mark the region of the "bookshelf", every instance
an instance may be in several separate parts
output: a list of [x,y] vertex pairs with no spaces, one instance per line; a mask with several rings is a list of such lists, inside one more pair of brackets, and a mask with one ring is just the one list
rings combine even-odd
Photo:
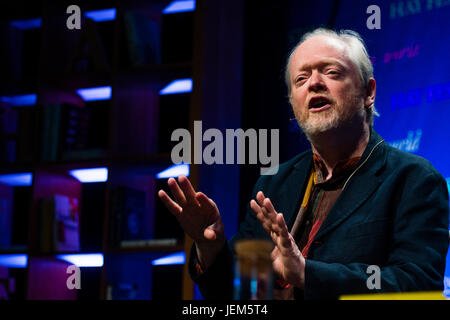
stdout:
[[[2,216],[0,222],[0,260],[10,255],[19,262],[15,267],[0,266],[0,284],[14,282],[14,290],[7,289],[9,299],[152,299],[167,298],[172,294],[174,298],[192,298],[193,286],[182,265],[152,265],[152,261],[171,254],[188,251],[189,243],[173,218],[157,200],[157,189],[165,186],[168,179],[156,179],[156,174],[172,165],[170,158],[170,131],[182,127],[189,129],[190,120],[197,111],[191,107],[191,92],[160,96],[159,91],[173,80],[191,78],[194,67],[193,63],[195,10],[164,15],[163,11],[172,1],[118,1],[77,1],[83,15],[80,30],[66,29],[67,7],[71,3],[38,1],[28,8],[18,9],[21,4],[9,4],[12,16],[2,15],[2,42],[7,44],[3,50],[1,67],[5,75],[0,82],[0,178],[13,174],[28,173],[27,181],[15,183],[10,176],[0,184],[0,207]],[[70,204],[76,203],[76,210],[70,207],[70,217],[77,221],[79,250],[58,249],[54,244],[60,240],[61,227],[67,236],[67,222],[54,223],[56,216],[55,195],[65,197]],[[69,290],[66,285],[68,263],[59,255],[100,253],[104,263],[95,267],[81,267],[81,290]],[[101,181],[86,183],[70,174],[73,169],[104,168],[108,177]],[[113,19],[96,22],[84,13],[115,8]],[[12,22],[37,20],[38,27],[18,27]],[[10,100],[22,95],[33,95],[27,102]],[[101,89],[93,93],[78,90],[92,88]],[[170,281],[172,293],[164,291]],[[197,172],[190,173],[194,182]],[[72,218],[76,211],[78,218]]]

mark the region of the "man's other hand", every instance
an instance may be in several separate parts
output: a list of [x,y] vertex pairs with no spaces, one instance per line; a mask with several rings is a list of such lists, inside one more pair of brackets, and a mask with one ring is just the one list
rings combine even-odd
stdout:
[[195,191],[190,182],[185,176],[180,176],[177,181],[173,178],[168,179],[168,185],[172,194],[174,199],[171,199],[162,189],[157,194],[168,209],[176,218],[187,235],[193,239],[196,244],[198,256],[203,267],[205,268],[209,267],[216,255],[221,249],[226,242],[224,234],[224,226],[217,206],[212,199],[208,198],[204,193]]
[[282,213],[277,213],[269,198],[266,198],[261,190],[256,196],[256,201],[251,199],[250,204],[251,209],[255,212],[256,216],[262,225],[264,229],[271,237],[275,245],[271,255],[273,268],[276,275],[286,282],[300,288],[304,287],[305,260],[293,238],[289,232]]

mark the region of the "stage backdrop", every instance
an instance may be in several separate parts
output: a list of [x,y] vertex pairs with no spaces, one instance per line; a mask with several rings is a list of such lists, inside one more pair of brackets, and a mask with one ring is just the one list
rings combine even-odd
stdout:
[[[374,67],[374,73],[377,83],[377,92],[375,105],[381,117],[375,119],[374,127],[388,143],[400,149],[423,157],[429,160],[446,179],[450,189],[450,130],[449,126],[450,114],[450,43],[449,39],[450,29],[450,0],[355,1],[345,0],[341,2],[336,14],[335,29],[349,28],[359,32],[366,41]],[[381,10],[381,29],[368,29],[366,22],[370,14],[366,13],[367,6],[377,4]],[[450,258],[448,254],[446,273],[446,294],[450,297]]]

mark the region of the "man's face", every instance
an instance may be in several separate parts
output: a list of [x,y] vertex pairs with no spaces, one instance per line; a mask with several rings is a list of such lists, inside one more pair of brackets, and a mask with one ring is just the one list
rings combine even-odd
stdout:
[[364,98],[361,79],[357,67],[347,55],[347,46],[339,40],[322,36],[316,36],[305,41],[295,50],[290,66],[291,95],[290,99],[296,119],[307,136],[316,135],[330,130],[339,128],[358,120],[365,121]]

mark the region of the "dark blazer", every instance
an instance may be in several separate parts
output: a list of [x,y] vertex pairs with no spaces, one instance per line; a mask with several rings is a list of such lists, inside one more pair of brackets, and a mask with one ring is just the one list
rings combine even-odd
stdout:
[[[446,182],[436,169],[424,158],[400,151],[390,146],[372,129],[369,142],[359,164],[315,237],[307,255],[305,273],[305,287],[303,291],[295,289],[296,298],[309,300],[335,299],[344,294],[386,292],[442,290],[446,255],[449,243],[449,202]],[[277,211],[283,213],[289,228],[294,223],[312,165],[312,151],[306,151],[280,166],[276,175],[261,176],[254,187],[253,196],[261,189],[271,200]],[[269,238],[249,207],[248,212],[237,233],[224,248],[210,268],[199,277],[195,272],[195,250],[191,250],[190,273],[205,298],[232,298],[233,256],[234,242],[244,238]],[[381,288],[369,290],[367,286],[367,279],[372,273],[367,270],[369,265],[379,266],[381,270]]]

